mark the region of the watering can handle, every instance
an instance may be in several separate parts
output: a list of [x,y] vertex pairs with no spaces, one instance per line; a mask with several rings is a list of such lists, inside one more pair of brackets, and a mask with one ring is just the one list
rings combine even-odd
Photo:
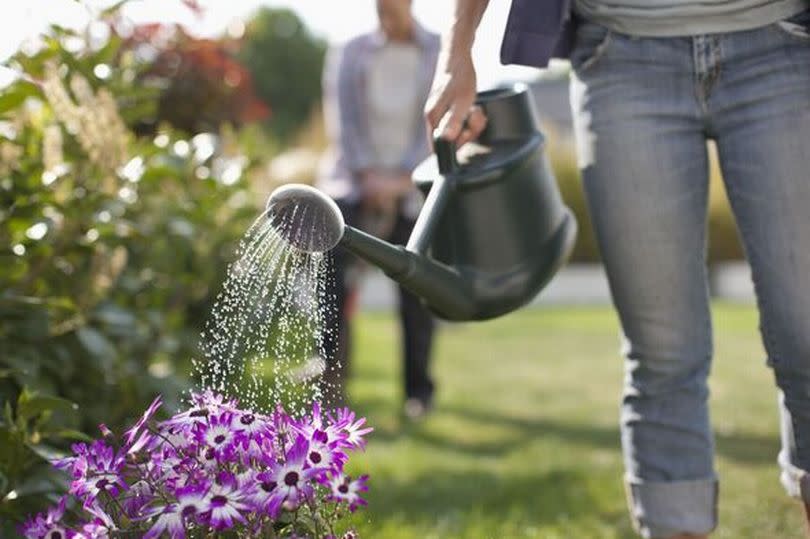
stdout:
[[433,144],[434,151],[437,157],[438,166],[440,174],[445,175],[456,172],[458,168],[458,163],[456,157],[456,146],[454,141],[448,140],[434,133]]
[[455,143],[437,136],[434,139],[434,149],[438,162],[439,174],[434,180],[416,222],[406,247],[407,250],[420,255],[425,255],[430,245],[435,227],[443,215],[448,200],[453,189],[453,183],[447,176],[458,170]]

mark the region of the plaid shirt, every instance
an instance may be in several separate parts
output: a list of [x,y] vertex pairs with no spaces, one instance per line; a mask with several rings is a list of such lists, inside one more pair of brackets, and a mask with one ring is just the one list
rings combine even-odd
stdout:
[[[373,151],[369,139],[368,115],[367,75],[372,57],[387,42],[383,31],[376,31],[353,38],[342,47],[331,49],[327,55],[323,81],[325,121],[331,147],[322,165],[317,185],[333,198],[350,201],[359,199],[359,172],[372,166],[374,161]],[[414,43],[421,51],[420,69],[412,75],[418,78],[420,85],[420,105],[426,101],[429,93],[440,47],[440,37],[428,31],[417,23],[414,27]],[[400,170],[410,171],[431,153],[431,148],[420,106],[415,113],[410,143],[399,165]]]

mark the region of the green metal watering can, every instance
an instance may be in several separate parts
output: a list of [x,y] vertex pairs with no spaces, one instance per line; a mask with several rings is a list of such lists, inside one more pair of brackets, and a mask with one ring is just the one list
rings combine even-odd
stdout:
[[268,199],[268,215],[278,232],[297,248],[311,252],[323,252],[340,245],[382,270],[390,277],[421,298],[438,317],[455,321],[487,320],[508,313],[530,302],[550,280],[567,259],[575,241],[577,225],[572,213],[563,203],[553,174],[543,151],[544,138],[539,129],[531,97],[524,85],[478,93],[477,100],[488,119],[486,128],[474,145],[475,152],[459,160],[454,144],[442,139],[434,140],[435,153],[416,168],[412,178],[427,197],[406,246],[396,246],[347,225],[333,200],[313,187],[296,184],[281,186]]

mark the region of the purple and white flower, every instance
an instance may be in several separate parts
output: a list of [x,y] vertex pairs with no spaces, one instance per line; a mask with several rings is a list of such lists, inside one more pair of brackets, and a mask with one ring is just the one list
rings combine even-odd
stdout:
[[366,443],[365,436],[375,430],[370,427],[362,427],[366,422],[366,418],[360,418],[355,421],[355,413],[347,408],[342,408],[337,410],[337,416],[333,421],[337,428],[346,434],[342,441],[348,446],[357,449],[361,449],[365,447]]
[[186,534],[186,524],[196,520],[198,516],[207,510],[208,500],[208,490],[206,486],[190,486],[176,490],[177,502],[162,506],[155,506],[147,518],[156,517],[154,523],[144,536],[144,539],[154,539],[166,533],[172,539],[184,538]]
[[234,477],[228,474],[222,474],[218,480],[212,485],[206,498],[208,510],[208,520],[214,530],[223,530],[232,528],[236,522],[247,523],[242,513],[248,511],[249,507],[246,502],[248,494],[244,489],[240,489],[238,483]]
[[70,472],[74,480],[71,484],[70,493],[76,495],[86,504],[92,503],[102,492],[115,496],[122,490],[126,490],[127,486],[121,473],[125,462],[122,456],[116,454],[112,447],[108,446],[103,440],[96,440],[89,446],[82,443],[73,445],[75,456],[60,460],[55,463],[56,467]]
[[[237,402],[209,392],[192,396],[193,407],[155,425],[152,420],[162,402],[157,398],[120,440],[110,429],[102,428],[103,438],[90,444],[74,444],[73,455],[53,463],[71,475],[70,493],[79,501],[80,520],[65,517],[65,497],[57,506],[28,520],[19,530],[26,537],[56,539],[100,539],[119,534],[150,538],[166,537],[207,536],[223,530],[234,530],[238,535],[257,536],[312,537],[315,531],[307,527],[307,522],[327,522],[331,530],[342,512],[334,510],[334,503],[345,504],[353,511],[365,502],[359,494],[367,490],[365,475],[353,481],[342,473],[350,451],[364,446],[369,428],[348,409],[336,410],[336,417],[324,415],[316,403],[310,416],[294,419],[279,406],[270,416],[239,408]],[[313,518],[290,518],[304,506]]]
[[309,444],[303,436],[299,436],[286,455],[285,462],[279,465],[271,474],[272,479],[276,484],[272,500],[268,505],[269,512],[273,517],[277,516],[279,508],[284,508],[288,510],[295,510],[303,500],[309,499],[313,492],[313,486],[310,481],[319,473],[320,469],[307,467],[307,456]]
[[134,450],[132,447],[135,443],[138,436],[151,418],[152,418],[162,404],[162,400],[161,396],[157,396],[153,401],[138,421],[129,429],[124,433],[124,444],[134,452],[140,450],[140,448]]
[[367,481],[369,476],[363,475],[352,481],[349,476],[342,474],[336,474],[329,480],[330,496],[332,500],[348,504],[351,512],[355,511],[359,505],[367,505],[367,502],[361,497],[360,493],[368,491]]
[[65,539],[67,536],[67,530],[61,523],[65,510],[67,497],[63,495],[55,507],[51,507],[44,514],[40,513],[29,519],[21,526],[19,530],[22,536],[28,539]]

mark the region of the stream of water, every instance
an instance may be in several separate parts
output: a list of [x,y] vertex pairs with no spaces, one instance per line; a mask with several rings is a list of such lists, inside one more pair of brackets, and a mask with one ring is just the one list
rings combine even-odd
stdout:
[[[327,400],[338,389],[321,382],[326,369],[340,369],[339,365],[330,356],[329,339],[336,339],[334,322],[335,299],[328,296],[328,281],[332,279],[331,256],[327,253],[310,253],[294,248],[278,233],[291,226],[297,217],[296,210],[287,214],[282,222],[271,223],[267,211],[255,221],[240,242],[236,261],[230,265],[223,285],[201,336],[200,345],[203,357],[193,361],[194,375],[203,388],[239,399],[243,405],[267,411],[280,403],[290,412],[300,414],[311,408],[311,402]],[[320,232],[314,229],[301,232],[314,236]]]

